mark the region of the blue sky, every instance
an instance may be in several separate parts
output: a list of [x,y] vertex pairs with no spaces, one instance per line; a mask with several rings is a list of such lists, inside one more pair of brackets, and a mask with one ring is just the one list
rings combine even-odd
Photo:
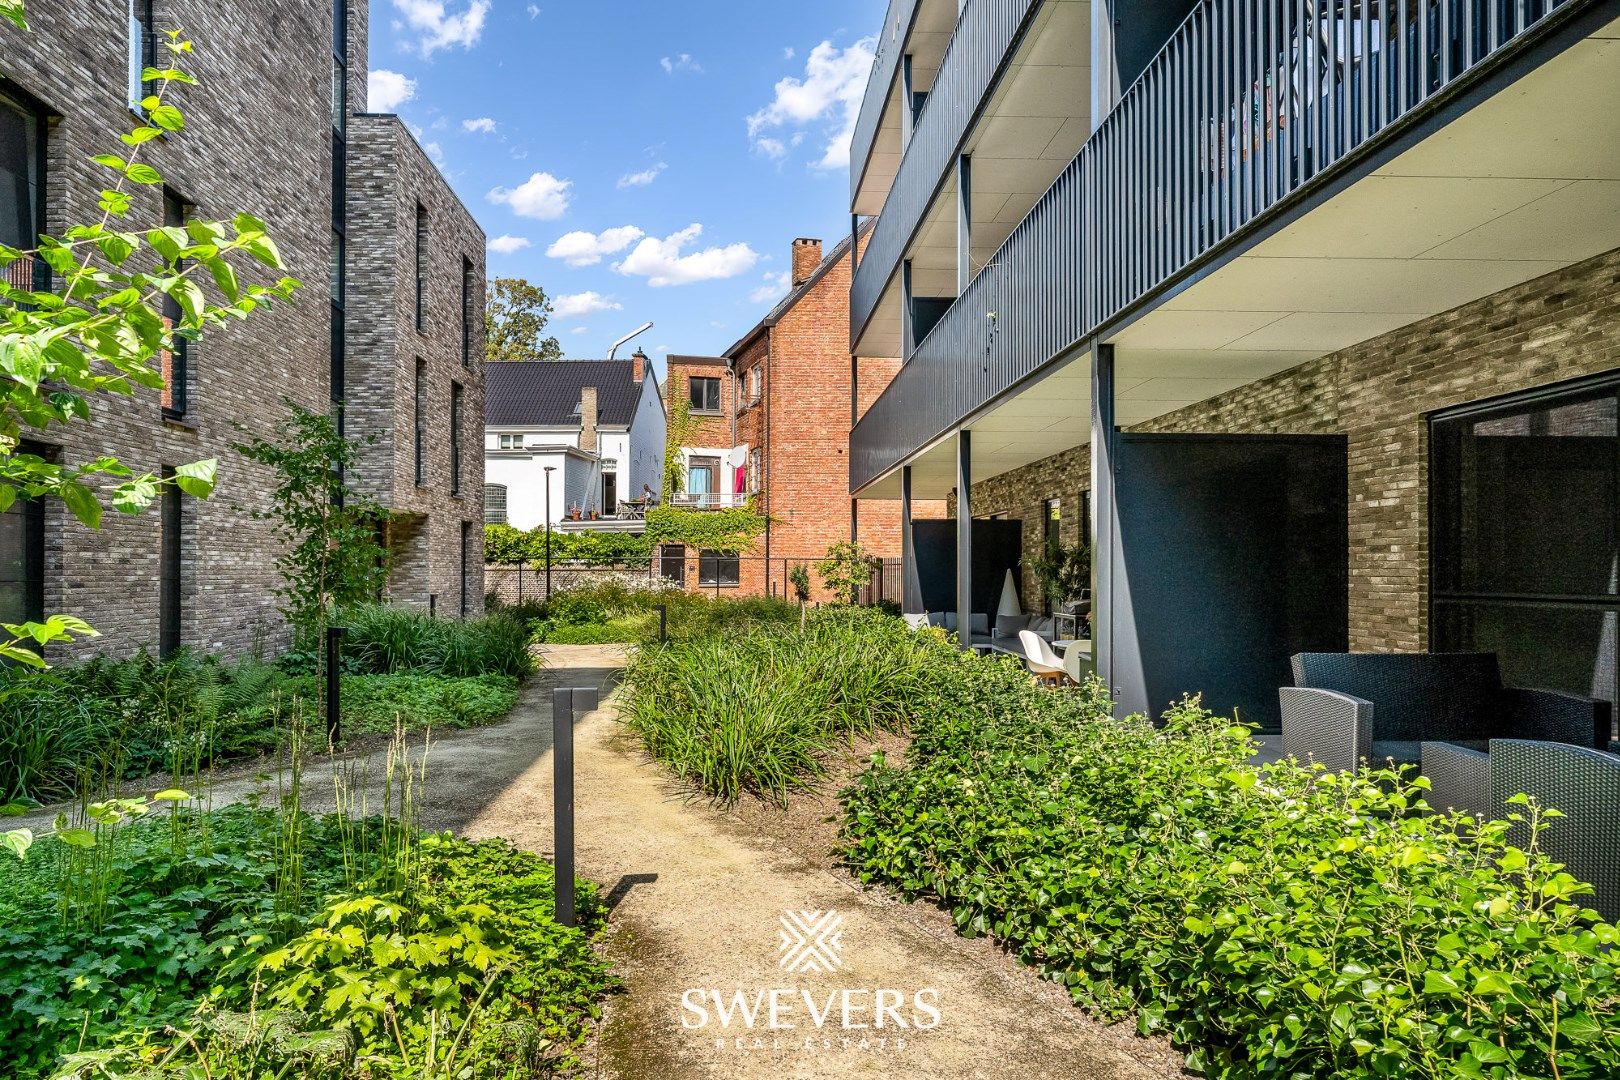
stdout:
[[373,111],[397,111],[411,125],[490,237],[489,275],[524,277],[545,288],[559,306],[552,326],[570,358],[601,357],[611,342],[647,319],[657,325],[638,341],[650,353],[714,354],[736,340],[785,292],[790,243],[797,236],[821,237],[828,248],[848,231],[848,131],[864,88],[873,42],[886,5],[882,0],[644,2],[640,0],[371,0],[370,104]]

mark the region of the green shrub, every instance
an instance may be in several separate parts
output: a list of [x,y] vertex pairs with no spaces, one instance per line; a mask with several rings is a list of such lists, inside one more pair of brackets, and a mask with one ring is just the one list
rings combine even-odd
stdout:
[[957,652],[941,635],[912,633],[902,622],[859,610],[831,609],[814,612],[803,632],[796,626],[797,612],[783,604],[794,617],[789,625],[758,624],[737,633],[672,638],[668,645],[640,649],[625,672],[621,717],[638,734],[649,753],[695,789],[729,803],[747,791],[779,802],[823,773],[823,756],[842,738],[904,728],[914,717],[913,703],[924,699],[923,687],[935,665],[954,662]]
[[[0,1034],[6,1077],[122,1077],[419,1075],[434,1020],[453,1033],[472,1017],[455,1074],[479,1080],[564,1071],[612,979],[588,943],[603,914],[592,885],[577,883],[581,928],[561,927],[552,920],[552,868],[542,859],[497,840],[472,843],[447,836],[423,838],[407,890],[378,893],[374,877],[345,873],[345,855],[379,871],[389,857],[332,817],[301,817],[304,908],[287,918],[275,911],[277,849],[286,833],[277,813],[238,805],[206,814],[181,814],[190,854],[177,854],[169,820],[150,820],[120,829],[115,866],[120,889],[100,927],[66,924],[55,906],[57,839],[42,839],[25,860],[0,860]],[[240,1049],[250,1043],[265,1053],[253,1068]],[[255,1024],[271,1025],[281,1035],[263,1040]],[[417,1066],[401,1060],[395,1032]],[[179,1048],[168,1068],[150,1065]],[[86,1050],[57,1073],[64,1054]],[[194,1045],[167,1027],[195,1033]]]
[[[551,556],[553,563],[575,562],[599,567],[644,566],[652,556],[653,542],[644,535],[588,531],[564,533],[553,529],[551,536]],[[493,565],[542,564],[545,558],[545,528],[524,531],[505,524],[487,524],[485,528],[485,561]]]
[[1536,851],[1533,834],[1559,824],[1529,805],[1515,826],[1416,812],[1426,783],[1384,772],[1340,776],[1290,763],[1253,767],[1248,733],[1188,703],[1170,711],[1165,727],[1110,718],[1100,691],[995,700],[1006,687],[956,667],[927,685],[940,702],[924,711],[903,769],[879,759],[843,796],[846,855],[861,879],[940,898],[963,933],[992,935],[1069,989],[1076,1001],[1112,1017],[1134,1012],[1142,1032],[1165,1032],[1191,1051],[1191,1067],[1215,1077],[1609,1077],[1620,1075],[1620,986],[1609,952],[1618,934],[1578,904],[1582,887]]
[[406,730],[467,728],[494,722],[504,717],[514,706],[518,697],[517,680],[511,676],[491,675],[457,678],[424,675],[400,674],[345,676],[342,681],[342,714],[345,734],[386,734],[395,730],[397,719]]
[[[611,619],[603,622],[578,624],[542,625],[535,640],[551,644],[628,644],[648,640],[649,621],[646,615]],[[655,619],[650,628],[656,630]]]

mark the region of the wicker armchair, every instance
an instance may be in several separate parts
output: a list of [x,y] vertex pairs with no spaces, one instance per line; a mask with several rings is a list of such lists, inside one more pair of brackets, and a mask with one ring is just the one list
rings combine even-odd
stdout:
[[[1516,793],[1531,794],[1542,806],[1555,808],[1566,816],[1551,821],[1539,841],[1541,849],[1577,878],[1595,885],[1596,895],[1580,900],[1600,912],[1607,921],[1620,920],[1620,757],[1607,752],[1557,742],[1511,739],[1491,740],[1487,754],[1453,744],[1423,743],[1423,770],[1433,785],[1427,801],[1436,808],[1467,810],[1492,819],[1506,815],[1505,800]],[[1514,843],[1527,843],[1527,826],[1519,825]]]
[[1280,688],[1283,753],[1304,760],[1313,760],[1339,771],[1353,770],[1363,761],[1417,764],[1422,740],[1457,743],[1483,752],[1490,739],[1513,738],[1569,743],[1586,747],[1607,747],[1610,737],[1609,703],[1556,691],[1504,687],[1494,653],[1410,654],[1300,653],[1291,658],[1296,686]]

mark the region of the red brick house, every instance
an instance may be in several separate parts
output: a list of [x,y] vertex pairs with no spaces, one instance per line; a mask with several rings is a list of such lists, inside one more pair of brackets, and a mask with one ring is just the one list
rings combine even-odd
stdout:
[[[833,543],[854,538],[872,555],[893,559],[900,555],[899,504],[866,504],[857,516],[849,492],[849,431],[894,376],[900,363],[893,359],[852,358],[849,348],[850,239],[843,240],[824,256],[821,240],[798,238],[792,244],[791,292],[719,357],[669,356],[668,394],[686,396],[692,417],[691,431],[681,447],[685,484],[673,501],[704,508],[740,505],[752,497],[771,522],[755,550],[734,560],[682,551],[687,587],[733,589],[748,594],[788,595],[787,575],[793,564],[818,562]],[[914,503],[915,517],[945,517],[945,503]],[[829,598],[812,566],[813,599]],[[666,558],[666,571],[673,576],[678,558]],[[863,251],[869,230],[862,229],[858,240]]]

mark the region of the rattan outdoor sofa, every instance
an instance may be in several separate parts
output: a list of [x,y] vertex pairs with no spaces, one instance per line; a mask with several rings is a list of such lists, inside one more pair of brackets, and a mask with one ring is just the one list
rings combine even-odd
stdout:
[[1567,743],[1589,748],[1609,746],[1611,724],[1609,703],[1559,691],[1504,687],[1494,653],[1408,654],[1372,653],[1300,653],[1291,658],[1296,686],[1280,688],[1282,753],[1344,772],[1358,768],[1361,762],[1417,764],[1423,741],[1456,743],[1483,752],[1491,739],[1513,738]]

